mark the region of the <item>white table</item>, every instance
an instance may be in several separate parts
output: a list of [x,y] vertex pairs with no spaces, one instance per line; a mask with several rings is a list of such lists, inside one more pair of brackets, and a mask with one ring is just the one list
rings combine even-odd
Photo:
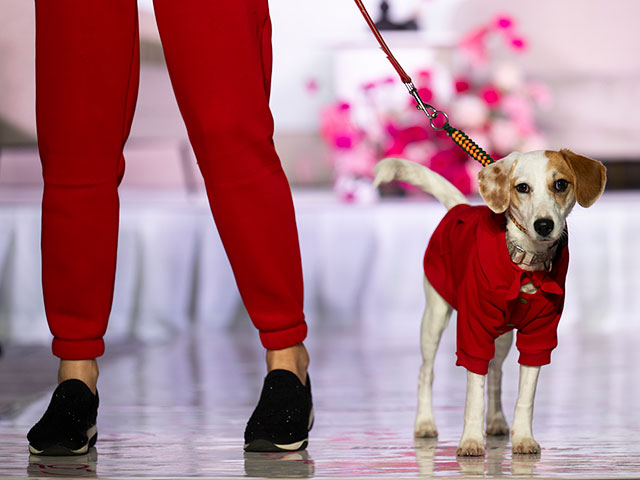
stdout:
[[[422,291],[422,259],[428,238],[445,209],[433,200],[386,200],[370,205],[347,205],[337,202],[330,191],[295,191],[294,195],[302,250],[305,286],[305,308],[311,329],[357,323],[367,330],[380,330],[391,335],[399,329],[418,329],[424,302]],[[121,222],[118,265],[114,301],[108,337],[134,336],[149,341],[167,338],[196,324],[208,328],[229,328],[242,311],[240,298],[204,196],[164,191],[123,191],[121,195]],[[567,283],[566,308],[559,329],[613,330],[631,326],[640,311],[640,297],[635,290],[640,281],[640,252],[636,247],[640,233],[640,193],[607,194],[589,210],[577,206],[569,219],[571,260]],[[20,343],[47,342],[51,339],[44,316],[40,270],[40,191],[1,189],[0,194],[0,338]]]

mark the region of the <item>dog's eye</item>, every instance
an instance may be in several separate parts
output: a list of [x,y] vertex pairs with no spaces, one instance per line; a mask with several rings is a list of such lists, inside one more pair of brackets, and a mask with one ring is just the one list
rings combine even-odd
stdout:
[[563,192],[567,189],[568,185],[568,181],[564,179],[559,179],[554,182],[554,187],[557,192]]
[[516,184],[515,189],[520,193],[528,193],[530,192],[530,188],[528,184],[524,183],[521,183],[517,185]]

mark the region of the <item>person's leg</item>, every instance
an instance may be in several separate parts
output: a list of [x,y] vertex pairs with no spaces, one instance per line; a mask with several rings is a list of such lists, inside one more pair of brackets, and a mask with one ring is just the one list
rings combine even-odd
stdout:
[[204,179],[211,208],[245,305],[266,350],[267,374],[260,399],[245,429],[245,451],[296,450],[305,448],[313,418],[311,392],[307,372],[309,357],[303,344],[307,331],[303,310],[302,271],[296,224],[290,189],[273,144],[273,121],[269,107],[271,68],[271,28],[267,0],[236,0],[231,2],[189,1],[189,9],[171,0],[154,0],[156,16],[171,80]]
[[[63,0],[55,3],[39,0],[36,4],[36,111],[39,150],[43,167],[44,189],[42,205],[42,279],[46,314],[53,336],[53,353],[65,362],[93,359],[103,354],[104,348],[103,338],[111,308],[116,260],[119,206],[117,188],[124,171],[123,146],[129,132],[137,94],[139,63],[136,2],[132,0],[114,0],[88,3],[81,0]],[[63,364],[62,377],[66,376]]]
[[291,371],[296,374],[303,384],[306,382],[306,375],[309,363],[309,356],[307,351],[303,344],[299,344],[279,350],[267,350],[266,355],[267,372],[279,369]]
[[191,1],[188,8],[171,0],[154,0],[156,16],[172,83],[206,186],[212,212],[234,272],[244,303],[266,349],[268,368],[292,370],[305,382],[308,357],[302,343],[307,331],[303,310],[302,271],[294,211],[289,186],[273,144],[273,121],[269,107],[271,68],[271,29],[267,0],[240,0],[229,2]]
[[[124,172],[123,146],[129,133],[137,96],[139,63],[137,24],[137,8],[135,0],[106,0],[88,3],[83,0],[61,0],[55,2],[36,0],[36,114],[39,151],[43,168],[44,188],[42,204],[42,279],[46,315],[54,338],[52,348],[54,355],[60,358],[58,380],[60,384],[70,381],[74,394],[82,395],[88,386],[87,408],[97,408],[96,386],[98,371],[96,360],[104,351],[103,341],[112,302],[116,260],[119,206],[117,188]],[[29,433],[30,444],[39,443],[38,451],[81,453],[86,445],[79,449],[50,444],[53,426],[43,427],[42,421]],[[54,393],[54,398],[66,396]]]

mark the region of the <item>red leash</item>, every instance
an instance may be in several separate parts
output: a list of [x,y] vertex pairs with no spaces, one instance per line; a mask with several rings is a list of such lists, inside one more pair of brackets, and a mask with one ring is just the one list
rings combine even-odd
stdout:
[[[454,128],[449,124],[448,117],[446,113],[423,101],[419,95],[417,90],[410,77],[395,58],[367,11],[361,0],[354,0],[377,41],[391,63],[400,77],[403,83],[417,103],[416,107],[424,112],[430,120],[431,127],[439,131],[444,130],[458,146],[465,150],[470,156],[485,166],[495,161],[491,156],[480,147],[462,131]],[[440,114],[444,117],[445,122],[442,127],[437,127],[434,122]]]
[[355,0],[356,4],[360,10],[367,23],[374,35],[376,39],[399,75],[404,84],[412,84],[412,81],[410,77],[398,62],[390,50],[376,26],[368,13],[361,0]]

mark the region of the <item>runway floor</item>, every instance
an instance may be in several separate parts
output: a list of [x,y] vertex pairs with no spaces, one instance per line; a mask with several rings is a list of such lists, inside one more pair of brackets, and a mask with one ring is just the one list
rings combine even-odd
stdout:
[[[534,433],[543,450],[540,456],[511,455],[509,438],[488,438],[486,458],[472,459],[457,458],[455,453],[462,426],[465,389],[465,371],[455,366],[453,328],[446,331],[436,364],[435,407],[440,436],[437,440],[414,439],[412,432],[420,357],[416,330],[395,333],[388,324],[378,332],[312,330],[307,345],[312,356],[311,377],[317,418],[307,452],[282,454],[243,454],[241,434],[258,396],[264,373],[263,356],[254,331],[245,328],[226,333],[198,331],[163,344],[122,348],[102,361],[100,385],[99,441],[88,455],[76,458],[28,456],[25,434],[31,425],[38,419],[49,401],[51,382],[45,379],[54,368],[44,360],[25,362],[10,347],[0,362],[0,403],[5,400],[0,419],[0,477],[186,478],[288,477],[349,478],[483,477],[546,478],[640,478],[640,383],[636,369],[640,363],[639,334],[635,332],[563,334],[551,365],[542,369],[534,414]],[[504,402],[507,418],[511,420],[517,387],[516,354],[512,351],[505,365]],[[34,385],[34,390],[16,391],[16,385]],[[42,355],[30,350],[26,356]]]

